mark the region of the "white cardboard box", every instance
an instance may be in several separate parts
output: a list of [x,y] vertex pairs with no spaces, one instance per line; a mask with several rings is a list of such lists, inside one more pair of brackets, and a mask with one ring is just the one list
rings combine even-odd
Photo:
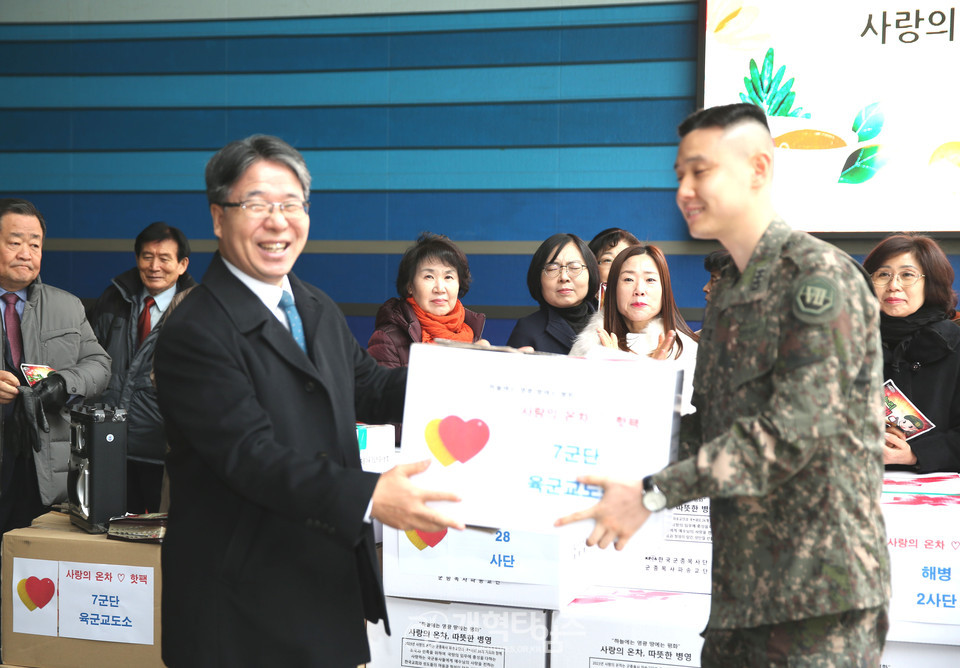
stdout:
[[[591,520],[555,530],[555,519],[598,502],[603,490],[577,481],[581,475],[623,475],[625,471],[638,478],[660,470],[675,457],[682,370],[677,364],[638,358],[634,361],[576,359],[555,355],[533,355],[416,344],[412,347],[401,450],[403,461],[431,460],[431,467],[414,479],[419,487],[455,491],[463,502],[437,505],[441,510],[470,525],[492,528],[490,532],[447,532],[442,538],[384,531],[384,587],[387,595],[526,607],[557,609],[568,602],[572,593],[590,584],[585,542],[594,525]],[[438,394],[434,383],[452,367],[472,382],[450,385]],[[631,570],[624,558],[622,569]]]
[[881,668],[957,668],[960,664],[960,647],[953,645],[941,645],[905,642],[887,641],[881,660]]
[[888,473],[885,477],[882,505],[887,532],[892,574],[891,623],[888,640],[896,642],[960,645],[960,495],[960,475],[953,473],[917,475]]
[[[470,525],[549,532],[557,518],[593,505],[600,499],[602,489],[577,481],[582,475],[639,477],[662,470],[676,455],[682,368],[678,363],[635,356],[636,360],[590,360],[557,355],[534,355],[420,344],[412,345],[402,432],[401,458],[405,461],[431,460],[431,466],[415,478],[417,486],[457,492],[460,503],[437,503],[435,507]],[[436,379],[448,377],[451,368],[470,383],[448,383],[438,392]],[[582,527],[584,539],[592,527]]]
[[712,540],[709,511],[709,499],[699,499],[653,514],[622,550],[618,551],[610,547],[604,550],[588,548],[586,563],[589,570],[585,579],[592,585],[707,594],[711,593]]
[[386,597],[392,636],[385,635],[382,623],[368,625],[368,634],[371,650],[370,668],[448,668],[476,666],[482,668],[542,668],[546,665],[547,613],[541,610],[510,608]]
[[393,467],[395,454],[395,425],[377,425],[357,424],[357,433],[360,452],[361,466],[363,470],[368,472],[383,473]]
[[559,611],[552,613],[550,655],[550,668],[646,668],[656,666],[699,666],[703,641],[699,634],[706,627],[710,608],[710,596],[702,594],[594,587],[584,592]]
[[566,529],[547,533],[538,533],[507,530],[488,530],[468,529],[462,532],[450,530],[443,535],[420,535],[384,527],[383,550],[383,576],[385,593],[390,596],[533,608],[556,609],[568,602],[574,593],[585,586],[588,569],[579,565],[588,549],[580,531]]
[[[396,454],[395,435],[395,427],[391,425],[370,425],[358,423],[356,427],[360,451],[361,467],[366,472],[384,473],[394,466],[394,458]],[[375,541],[378,543],[382,542],[383,525],[380,520],[372,519]]]

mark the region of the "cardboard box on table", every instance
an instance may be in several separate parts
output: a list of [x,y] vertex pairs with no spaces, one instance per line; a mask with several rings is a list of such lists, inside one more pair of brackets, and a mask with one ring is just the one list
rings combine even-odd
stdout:
[[384,531],[384,578],[387,595],[557,609],[571,592],[589,583],[589,567],[583,557],[585,540],[593,525],[587,521],[559,530],[553,528],[554,519],[595,504],[601,496],[601,489],[577,481],[578,476],[589,475],[638,478],[661,469],[675,457],[682,369],[677,364],[638,357],[635,361],[589,360],[553,355],[529,355],[446,346],[415,344],[411,349],[400,458],[404,461],[432,460],[430,468],[413,480],[420,487],[457,492],[462,502],[431,504],[467,524],[490,530],[438,535]]
[[160,650],[160,614],[161,592],[160,546],[107,539],[104,534],[89,534],[72,525],[67,515],[49,513],[33,526],[9,532],[3,536],[2,578],[2,656],[6,664],[44,668],[116,668],[163,666]]
[[710,608],[710,595],[665,591],[594,587],[577,596],[560,610],[552,612],[550,650],[550,668],[641,668],[657,666],[699,666],[703,641],[699,634],[706,627]]
[[929,643],[945,645],[960,645],[960,475],[953,473],[918,474],[886,473],[882,501],[891,563],[892,595],[889,613],[891,622],[888,640],[905,643]]
[[387,597],[387,606],[392,635],[386,636],[382,624],[367,624],[371,651],[370,668],[393,668],[411,666],[422,668],[449,668],[457,666],[475,666],[483,668],[545,668],[548,635],[547,613],[542,610],[511,608]]
[[711,594],[712,537],[710,521],[710,501],[704,497],[652,514],[640,531],[631,538],[624,549],[619,551],[609,548],[605,550],[591,549],[587,551],[590,584],[602,586],[647,589],[704,594]]

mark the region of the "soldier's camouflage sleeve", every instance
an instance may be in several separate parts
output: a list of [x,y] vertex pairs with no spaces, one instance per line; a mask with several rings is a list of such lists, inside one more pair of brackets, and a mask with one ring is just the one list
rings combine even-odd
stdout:
[[777,276],[771,276],[762,299],[720,308],[714,331],[705,332],[698,357],[695,402],[698,412],[683,419],[681,433],[681,461],[654,476],[672,506],[697,497],[763,496],[808,465],[818,449],[832,447],[832,439],[852,426],[848,396],[857,376],[877,371],[860,367],[867,357],[866,346],[874,340],[865,328],[863,277],[852,267],[821,265],[805,271],[801,266],[777,295]]

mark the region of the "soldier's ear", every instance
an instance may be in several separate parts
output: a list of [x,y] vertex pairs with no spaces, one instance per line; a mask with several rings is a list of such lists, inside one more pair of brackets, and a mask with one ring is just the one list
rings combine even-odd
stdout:
[[762,187],[771,183],[773,174],[773,157],[772,153],[765,150],[756,150],[750,159],[752,179],[752,185],[756,188]]

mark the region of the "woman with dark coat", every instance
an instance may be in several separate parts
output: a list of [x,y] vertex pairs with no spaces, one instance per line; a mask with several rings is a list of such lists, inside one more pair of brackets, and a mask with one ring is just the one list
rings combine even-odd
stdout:
[[368,343],[368,352],[382,366],[394,368],[408,366],[410,345],[416,342],[430,343],[434,338],[468,342],[484,342],[481,338],[485,322],[485,315],[465,309],[460,300],[468,291],[471,281],[469,266],[466,256],[450,239],[442,235],[422,234],[404,254],[400,263],[396,284],[399,297],[387,300],[380,308],[376,316],[375,329]]
[[935,426],[907,440],[901,430],[889,429],[886,438],[884,464],[919,472],[960,471],[960,328],[953,321],[958,297],[952,288],[954,272],[945,254],[934,240],[920,234],[894,234],[883,240],[865,259],[864,267],[870,274],[880,305],[885,379],[893,381],[901,392]]
[[591,297],[596,294],[599,287],[599,271],[596,258],[584,241],[576,235],[561,233],[552,236],[543,242],[533,256],[527,275],[527,286],[532,297],[540,306],[539,311],[519,319],[506,344],[515,348],[530,347],[539,352],[568,354],[576,336],[588,323],[595,310]]

